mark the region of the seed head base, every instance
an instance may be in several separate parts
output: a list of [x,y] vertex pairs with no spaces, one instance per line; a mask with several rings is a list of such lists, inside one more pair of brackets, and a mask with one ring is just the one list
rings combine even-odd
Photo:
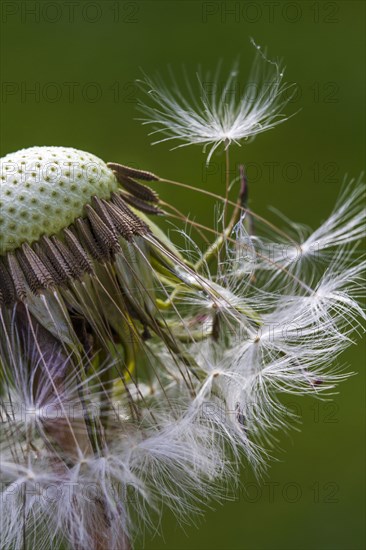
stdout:
[[24,301],[29,291],[36,294],[53,287],[66,286],[76,280],[80,280],[85,274],[94,275],[93,262],[113,262],[116,254],[121,251],[120,238],[130,242],[136,237],[143,237],[151,232],[147,223],[138,216],[130,207],[154,215],[163,213],[157,206],[159,199],[157,193],[139,182],[135,178],[153,182],[160,178],[149,172],[140,171],[114,163],[109,163],[108,167],[112,169],[119,183],[124,187],[125,191],[112,192],[109,201],[93,195],[91,204],[85,204],[86,217],[77,217],[72,224],[65,228],[57,235],[44,235],[37,241],[31,244],[25,242],[16,249],[0,257],[0,306],[12,306],[19,301]]

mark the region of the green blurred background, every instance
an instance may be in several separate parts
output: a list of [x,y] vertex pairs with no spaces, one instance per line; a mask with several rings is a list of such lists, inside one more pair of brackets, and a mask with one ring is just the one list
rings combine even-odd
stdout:
[[[165,70],[169,64],[179,69],[183,64],[192,75],[199,64],[213,70],[220,58],[227,69],[239,55],[241,69],[240,84],[245,87],[245,77],[255,54],[248,37],[268,48],[269,56],[284,58],[287,80],[298,83],[298,92],[287,112],[301,111],[282,126],[258,137],[253,143],[232,150],[233,166],[240,162],[247,163],[252,206],[258,213],[274,219],[267,207],[273,204],[292,219],[316,227],[332,208],[345,174],[357,177],[365,166],[365,3],[361,1],[231,2],[157,1],[45,2],[2,2],[1,97],[1,155],[32,145],[65,145],[87,150],[106,160],[134,165],[217,192],[223,193],[223,156],[216,155],[209,170],[205,169],[205,157],[198,146],[171,151],[166,143],[152,147],[146,129],[137,122],[136,99],[141,93],[136,88],[135,79],[141,77],[141,69],[149,74]],[[243,487],[232,501],[208,511],[194,526],[186,526],[183,533],[171,515],[164,515],[161,525],[164,535],[139,540],[136,548],[159,549],[190,549],[307,550],[340,549],[357,550],[365,547],[365,420],[364,347],[360,344],[344,354],[343,359],[357,375],[342,385],[332,404],[292,398],[290,404],[300,412],[302,428],[280,438],[267,477],[258,482],[248,468],[242,468]],[[163,198],[209,225],[213,224],[213,205],[197,194],[161,184],[157,187]]]

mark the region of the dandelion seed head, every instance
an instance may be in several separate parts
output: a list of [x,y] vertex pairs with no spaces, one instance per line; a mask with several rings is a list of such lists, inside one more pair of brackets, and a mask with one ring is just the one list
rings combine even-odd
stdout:
[[[350,375],[336,362],[342,351],[353,342],[353,335],[361,332],[365,314],[359,303],[366,265],[357,248],[365,224],[359,180],[351,181],[327,220],[314,231],[285,220],[285,228],[277,228],[257,215],[255,236],[249,223],[254,211],[241,215],[242,193],[229,224],[203,252],[191,236],[183,234],[186,245],[182,251],[149,217],[160,212],[158,194],[144,183],[160,180],[154,174],[113,163],[103,164],[113,183],[106,196],[92,195],[55,235],[44,233],[5,251],[0,258],[0,343],[1,373],[0,416],[3,429],[0,438],[0,523],[4,545],[19,550],[36,539],[40,547],[124,548],[146,528],[156,531],[162,509],[169,506],[181,524],[189,520],[212,500],[221,500],[238,478],[238,466],[244,458],[260,476],[276,443],[276,431],[287,431],[296,418],[280,401],[283,394],[333,395],[336,384]],[[283,90],[281,69],[260,50],[260,61],[269,66],[274,97],[262,90],[252,105],[221,102],[222,94],[190,104],[177,90],[150,93],[162,106],[160,122],[189,143],[198,142],[211,147],[209,158],[220,143],[226,146],[276,125]],[[227,89],[237,77],[236,68],[229,74]],[[259,67],[254,65],[255,82],[262,78]]]
[[118,187],[117,179],[103,161],[94,155],[68,147],[32,147],[8,154],[0,160],[0,187],[3,204],[2,208],[3,222],[1,234],[6,240],[1,243],[1,248],[6,252],[13,250],[25,242],[31,243],[39,239],[42,234],[52,235],[71,224],[78,217],[84,215],[84,206],[91,203],[92,197],[108,198]]

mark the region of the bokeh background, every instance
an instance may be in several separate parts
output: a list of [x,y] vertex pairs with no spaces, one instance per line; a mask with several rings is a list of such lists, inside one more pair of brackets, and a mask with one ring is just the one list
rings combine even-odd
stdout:
[[[240,58],[239,84],[243,86],[255,52],[248,39],[252,36],[271,56],[285,59],[287,80],[298,83],[298,91],[286,111],[297,114],[285,124],[232,151],[233,168],[240,162],[246,163],[250,186],[250,204],[259,214],[275,219],[267,206],[274,205],[291,218],[316,227],[330,212],[346,174],[356,178],[365,167],[365,2],[361,1],[200,1],[178,0],[163,1],[35,2],[29,0],[1,2],[1,155],[32,145],[64,145],[84,149],[103,158],[144,168],[219,193],[223,193],[223,156],[216,155],[208,171],[199,146],[170,151],[167,143],[152,147],[146,130],[137,120],[136,100],[141,94],[134,81],[143,73],[164,72],[169,64],[179,70],[183,64],[193,76],[198,65],[213,70],[221,58],[224,68],[229,68],[234,60]],[[151,550],[230,549],[261,550],[358,550],[365,547],[365,417],[364,348],[360,342],[342,357],[357,375],[343,384],[331,404],[293,397],[290,404],[301,414],[301,430],[280,437],[267,476],[258,481],[247,467],[242,468],[242,487],[230,502],[214,506],[193,526],[179,527],[172,515],[164,514],[161,524],[163,534],[139,539],[137,547]],[[162,197],[211,227],[214,221],[213,205],[201,196],[162,183],[157,187]]]

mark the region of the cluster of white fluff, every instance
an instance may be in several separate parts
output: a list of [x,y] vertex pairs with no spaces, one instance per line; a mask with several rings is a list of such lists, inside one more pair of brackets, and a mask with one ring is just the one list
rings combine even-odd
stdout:
[[[23,532],[18,523],[25,517],[27,537],[35,536],[35,548],[56,547],[65,535],[83,548],[93,548],[93,527],[100,522],[100,504],[108,518],[110,541],[120,541],[122,536],[132,536],[148,523],[153,530],[156,520],[153,512],[162,505],[170,506],[182,521],[226,487],[220,482],[234,480],[235,464],[243,453],[254,466],[261,468],[266,458],[266,449],[276,428],[284,429],[291,417],[279,398],[282,393],[306,393],[319,397],[347,375],[334,366],[337,357],[352,342],[351,335],[364,315],[358,303],[364,262],[351,256],[349,245],[359,239],[362,221],[358,192],[351,187],[348,206],[354,214],[352,220],[342,214],[343,203],[319,229],[299,243],[300,248],[317,238],[319,256],[312,259],[312,269],[307,272],[298,266],[307,257],[286,261],[286,268],[278,263],[267,264],[262,258],[249,271],[240,264],[247,262],[248,236],[242,222],[234,230],[237,241],[217,276],[204,276],[213,293],[186,288],[177,296],[172,315],[189,336],[183,348],[195,359],[195,365],[189,368],[161,342],[154,339],[143,344],[152,366],[148,379],[140,383],[133,372],[125,390],[114,397],[108,439],[99,455],[90,455],[83,450],[85,413],[102,416],[96,401],[103,403],[103,374],[115,366],[106,364],[80,382],[76,370],[65,382],[63,392],[52,392],[52,372],[34,391],[34,381],[38,374],[39,360],[34,361],[31,377],[28,368],[29,358],[20,355],[15,333],[7,335],[12,340],[3,354],[8,360],[2,402],[1,478],[4,485],[1,498],[1,530],[4,547],[22,548]],[[62,427],[70,421],[77,441],[77,457],[67,465],[62,450],[48,449],[47,422],[56,416]],[[199,337],[211,331],[215,322],[219,325],[217,340]],[[139,422],[134,421],[129,410],[132,401],[140,410]],[[47,298],[37,299],[45,314],[50,305]],[[85,411],[81,409],[80,390],[85,390]],[[43,529],[45,522],[53,528]],[[322,257],[322,244],[327,253]]]

